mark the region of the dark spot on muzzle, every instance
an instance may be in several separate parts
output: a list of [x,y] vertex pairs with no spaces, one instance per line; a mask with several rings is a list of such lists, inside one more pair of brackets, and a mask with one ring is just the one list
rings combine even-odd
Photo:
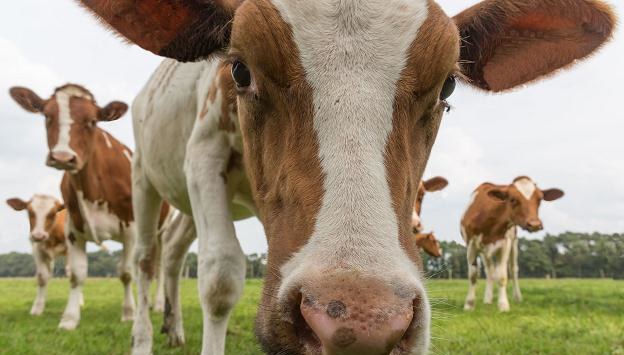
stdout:
[[344,348],[354,343],[357,339],[354,332],[352,328],[341,328],[336,331],[332,337],[332,343],[338,347]]
[[331,317],[332,318],[338,318],[345,315],[346,313],[346,305],[342,302],[337,300],[334,300],[330,301],[327,307],[327,315]]

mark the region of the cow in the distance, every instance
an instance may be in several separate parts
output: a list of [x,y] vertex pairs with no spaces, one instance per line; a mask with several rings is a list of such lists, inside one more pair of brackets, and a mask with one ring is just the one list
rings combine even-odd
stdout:
[[438,241],[433,233],[415,233],[414,237],[416,245],[429,255],[433,257],[442,257],[442,250]]
[[[27,211],[30,227],[29,237],[32,247],[32,251],[36,269],[36,276],[38,287],[37,295],[30,312],[31,315],[41,315],[45,309],[47,285],[49,280],[53,275],[55,260],[59,257],[64,256],[68,261],[64,229],[66,218],[66,210],[62,202],[52,196],[40,194],[35,194],[30,200],[26,201],[19,198],[11,198],[6,201],[8,205],[17,211]],[[70,276],[70,268],[66,262],[66,275]]]
[[[83,285],[87,275],[87,265],[86,242],[93,242],[101,246],[103,241],[113,240],[123,244],[123,250],[119,268],[119,275],[124,287],[124,299],[122,311],[122,321],[129,321],[133,319],[135,305],[131,284],[133,272],[132,260],[136,237],[132,206],[131,181],[131,165],[132,155],[131,150],[98,126],[98,122],[113,121],[123,116],[128,109],[125,103],[114,101],[103,107],[98,106],[92,93],[80,85],[68,84],[56,89],[50,98],[44,100],[27,88],[15,87],[10,90],[12,98],[27,111],[42,114],[45,118],[49,151],[46,165],[65,171],[61,185],[61,191],[68,213],[66,233],[68,240],[68,262],[70,266],[71,289],[67,305],[58,327],[69,330],[76,328],[80,319],[80,302]],[[165,206],[157,206],[162,221],[167,211]],[[161,254],[154,250],[155,255]]]
[[443,177],[438,176],[430,179],[421,181],[419,184],[417,193],[412,214],[412,218],[411,222],[412,228],[414,234],[422,233],[424,229],[421,219],[422,206],[426,193],[434,192],[442,190],[448,186],[448,181]]
[[[256,333],[265,351],[271,354],[323,354],[329,355],[426,354],[430,339],[430,309],[410,223],[416,192],[456,79],[493,93],[530,83],[591,54],[610,37],[615,21],[611,8],[597,0],[486,0],[450,19],[433,0],[227,0],[164,0],[145,2],[130,0],[81,0],[82,4],[130,41],[171,60],[164,61],[135,100],[132,113],[137,147],[133,168],[134,205],[138,231],[138,308],[133,330],[133,354],[151,354],[153,334],[146,294],[151,284],[159,205],[165,199],[184,213],[182,243],[168,247],[172,264],[178,266],[190,239],[198,236],[199,297],[203,313],[202,355],[224,354],[228,320],[244,286],[245,258],[235,234],[233,221],[256,213],[262,219],[268,242],[268,272],[256,323]],[[170,338],[182,341],[180,319],[165,328]],[[171,269],[166,277],[179,275]]]
[[498,283],[499,290],[498,299],[498,309],[504,312],[510,309],[507,293],[508,270],[511,269],[513,284],[514,299],[519,302],[522,298],[518,280],[518,245],[517,228],[519,227],[529,232],[535,232],[544,228],[538,212],[541,201],[553,201],[560,198],[565,194],[562,190],[554,188],[542,190],[527,176],[519,176],[509,185],[496,185],[489,183],[482,184],[474,191],[468,207],[461,220],[461,234],[467,246],[467,255],[469,283],[469,289],[464,306],[464,310],[473,310],[475,306],[475,290],[478,277],[478,269],[477,256],[480,256],[486,273],[486,286],[484,298],[484,304],[492,303],[494,282]]

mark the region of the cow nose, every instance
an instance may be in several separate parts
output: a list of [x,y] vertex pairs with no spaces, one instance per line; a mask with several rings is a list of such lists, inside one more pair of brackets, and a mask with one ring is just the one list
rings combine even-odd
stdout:
[[543,225],[541,221],[539,220],[530,220],[527,224],[530,230],[533,231],[538,231],[543,229]]
[[48,235],[44,232],[32,232],[31,235],[32,239],[37,242],[42,241],[46,239]]
[[[300,311],[303,319],[314,336],[310,337],[318,341],[316,345],[324,355],[387,355],[401,343],[407,346],[411,326],[414,318],[418,318],[418,309],[421,298],[416,296],[415,292],[400,288],[385,287],[381,282],[371,282],[345,278],[339,282],[320,283],[301,295]],[[323,289],[324,294],[318,294],[315,290]]]
[[69,152],[61,151],[56,151],[50,153],[48,160],[48,165],[57,166],[67,168],[71,168],[76,166],[77,159],[75,154]]

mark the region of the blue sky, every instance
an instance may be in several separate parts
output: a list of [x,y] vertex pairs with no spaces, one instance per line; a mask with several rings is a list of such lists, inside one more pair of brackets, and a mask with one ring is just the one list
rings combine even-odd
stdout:
[[[426,229],[434,230],[440,239],[460,241],[459,220],[473,189],[481,182],[509,183],[517,175],[530,175],[542,188],[559,187],[567,192],[563,200],[542,204],[541,213],[547,232],[556,233],[568,230],[584,232],[624,232],[624,114],[621,109],[624,54],[623,30],[621,25],[613,41],[590,59],[546,81],[502,95],[488,95],[460,85],[450,100],[454,108],[444,119],[424,177],[443,175],[451,182],[447,190],[426,197],[422,216]],[[136,47],[127,45],[105,30],[71,0],[22,0],[4,3],[0,15],[0,200],[16,196],[27,199],[35,192],[59,195],[60,173],[44,165],[47,148],[42,117],[24,112],[8,96],[8,88],[15,85],[30,87],[43,97],[48,97],[56,87],[68,82],[80,83],[90,89],[102,105],[115,99],[129,103],[145,83],[161,59]],[[0,209],[0,253],[12,251],[30,251],[27,216],[1,204]],[[244,250],[249,253],[267,250],[262,227],[256,219],[237,223],[237,231]],[[132,148],[133,144],[130,116],[117,121],[100,125]],[[452,15],[478,1],[438,0],[448,14]],[[619,17],[624,13],[624,4],[613,2]]]

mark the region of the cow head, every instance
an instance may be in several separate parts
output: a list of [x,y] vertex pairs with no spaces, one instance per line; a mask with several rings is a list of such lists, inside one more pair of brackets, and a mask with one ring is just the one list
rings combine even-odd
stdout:
[[30,238],[32,242],[42,242],[47,240],[50,236],[50,232],[54,225],[56,217],[56,214],[65,208],[63,204],[57,199],[51,196],[35,194],[28,202],[18,198],[13,198],[6,200],[7,204],[15,210],[18,211],[26,210],[28,214],[30,226]]
[[93,151],[97,121],[113,121],[124,115],[128,108],[126,104],[121,102],[113,102],[102,108],[97,105],[92,94],[80,85],[68,84],[56,89],[53,95],[47,100],[42,99],[30,89],[19,87],[10,88],[10,94],[15,101],[26,110],[30,112],[43,114],[46,119],[46,127],[49,152],[46,164],[54,168],[72,171],[79,171],[86,164]]
[[277,354],[423,354],[428,347],[430,310],[423,285],[418,253],[409,224],[419,183],[455,82],[461,80],[487,91],[504,91],[535,80],[590,54],[610,37],[615,20],[609,7],[596,0],[487,0],[450,19],[432,0],[143,0],[81,0],[82,4],[130,41],[157,54],[183,61],[198,60],[219,52],[231,69],[244,148],[245,164],[269,244],[268,272],[257,320],[257,334],[266,352]]
[[428,254],[433,257],[440,257],[442,254],[442,250],[439,243],[435,237],[433,233],[418,233],[414,235],[417,246],[422,249]]
[[488,196],[502,202],[506,203],[511,222],[530,232],[535,232],[543,229],[543,224],[539,216],[538,210],[542,200],[547,201],[553,201],[563,197],[564,193],[561,189],[554,188],[542,190],[528,177],[522,176],[515,179],[512,184],[501,188],[497,187],[488,191]]
[[419,184],[414,205],[414,209],[412,215],[412,222],[411,222],[413,233],[421,233],[424,228],[420,217],[422,209],[422,205],[424,198],[426,192],[432,192],[439,191],[443,189],[448,185],[448,181],[444,178],[438,176],[425,181],[421,181]]

